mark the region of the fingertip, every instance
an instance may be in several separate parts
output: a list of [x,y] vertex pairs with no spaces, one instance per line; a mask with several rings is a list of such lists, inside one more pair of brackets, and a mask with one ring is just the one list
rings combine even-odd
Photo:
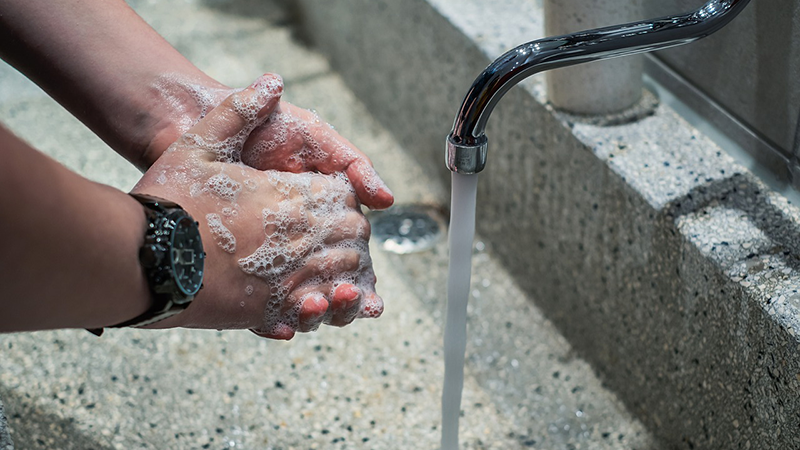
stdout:
[[378,210],[390,207],[394,202],[394,195],[365,156],[363,159],[355,161],[348,166],[345,172],[348,178],[355,189],[360,201],[366,206],[372,209]]
[[373,210],[383,210],[392,206],[394,202],[394,197],[392,192],[385,185],[376,189],[360,182],[351,180],[356,191],[359,201],[365,206]]
[[384,309],[384,303],[381,297],[376,293],[373,292],[367,295],[366,295],[362,303],[362,306],[359,315],[360,318],[377,318],[383,313]]
[[340,285],[335,289],[331,303],[330,313],[325,319],[325,323],[334,326],[342,327],[352,322],[359,314],[361,309],[360,305],[363,297],[363,291],[354,285],[349,283],[345,283]]
[[[212,143],[222,142],[229,138],[239,135],[242,131],[246,131],[244,138],[273,111],[279,103],[283,88],[283,82],[279,75],[272,74],[265,74],[260,77],[252,84],[246,88],[232,93],[193,127],[187,132],[193,135],[197,135],[204,141]],[[236,143],[241,146],[244,141]]]
[[301,308],[299,325],[300,331],[306,332],[316,330],[322,322],[328,310],[329,303],[321,293],[313,293],[306,297]]
[[389,188],[385,187],[386,188],[379,189],[373,198],[374,200],[372,203],[372,209],[380,210],[388,208],[392,206],[394,202],[394,198],[393,194]]
[[273,112],[278,105],[283,92],[284,87],[282,78],[279,74],[267,73],[257,79],[248,89],[253,89],[258,96],[258,103],[261,108],[257,116],[259,119],[263,119]]
[[248,330],[260,337],[268,339],[277,340],[283,340],[287,341],[292,339],[296,333],[292,328],[285,324],[278,324],[272,330],[268,332],[255,329],[250,329]]

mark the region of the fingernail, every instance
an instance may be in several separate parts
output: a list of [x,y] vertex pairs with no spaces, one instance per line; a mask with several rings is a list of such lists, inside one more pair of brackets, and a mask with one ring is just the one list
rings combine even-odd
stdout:
[[[307,311],[311,309],[310,316],[316,317],[320,317],[324,316],[327,311],[328,307],[328,302],[322,294],[319,293],[309,294],[309,295],[305,297],[304,302],[304,309]],[[305,306],[309,301],[312,303],[313,307],[314,308],[307,308]]]
[[337,288],[342,299],[346,301],[349,304],[357,300],[361,295],[361,290],[357,287],[353,285],[349,284],[343,284]]
[[328,310],[328,303],[324,296],[319,293],[306,295],[303,304],[303,311],[301,314],[301,325],[302,323],[306,331],[316,331],[326,317]]

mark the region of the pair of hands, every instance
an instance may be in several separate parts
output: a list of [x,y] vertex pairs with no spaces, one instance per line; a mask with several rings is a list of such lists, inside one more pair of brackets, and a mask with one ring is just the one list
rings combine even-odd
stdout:
[[[280,101],[283,85],[279,76],[267,74],[242,91],[215,90],[207,101],[212,104],[224,98],[218,106],[196,103],[196,107],[210,110],[202,118],[156,158],[133,191],[176,201],[198,221],[207,254],[204,287],[186,311],[150,326],[154,328],[180,327],[225,329],[248,328],[262,337],[290,340],[296,331],[312,331],[323,323],[342,327],[358,317],[378,317],[384,305],[375,291],[375,279],[368,250],[369,224],[359,209],[361,203],[373,208],[387,208],[394,201],[391,193],[377,175],[367,157],[310,112]],[[169,134],[185,130],[174,127],[161,134],[161,141],[169,140]]]

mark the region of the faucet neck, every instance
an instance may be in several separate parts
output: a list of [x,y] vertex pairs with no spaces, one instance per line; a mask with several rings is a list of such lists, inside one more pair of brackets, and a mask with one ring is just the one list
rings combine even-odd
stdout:
[[[488,66],[474,81],[456,116],[452,130],[448,138],[448,148],[473,147],[486,147],[485,127],[494,107],[507,91],[522,80],[536,73],[548,70],[582,63],[662,49],[689,43],[713,33],[727,24],[743,10],[750,0],[710,0],[700,8],[687,14],[619,25],[537,40],[519,46],[505,53]],[[454,159],[448,156],[448,167],[454,171],[463,172],[471,168],[458,170],[449,164]]]

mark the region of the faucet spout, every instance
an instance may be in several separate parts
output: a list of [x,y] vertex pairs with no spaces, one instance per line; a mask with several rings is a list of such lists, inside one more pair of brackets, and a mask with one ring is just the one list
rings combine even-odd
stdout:
[[488,142],[485,133],[486,124],[496,104],[509,89],[527,77],[543,71],[582,63],[645,52],[686,44],[712,34],[726,25],[744,9],[750,0],[711,0],[697,10],[686,14],[596,29],[560,36],[541,39],[521,45],[505,53],[488,66],[475,80],[462,103],[446,141],[446,165],[451,171],[466,174],[475,174],[485,167]]

